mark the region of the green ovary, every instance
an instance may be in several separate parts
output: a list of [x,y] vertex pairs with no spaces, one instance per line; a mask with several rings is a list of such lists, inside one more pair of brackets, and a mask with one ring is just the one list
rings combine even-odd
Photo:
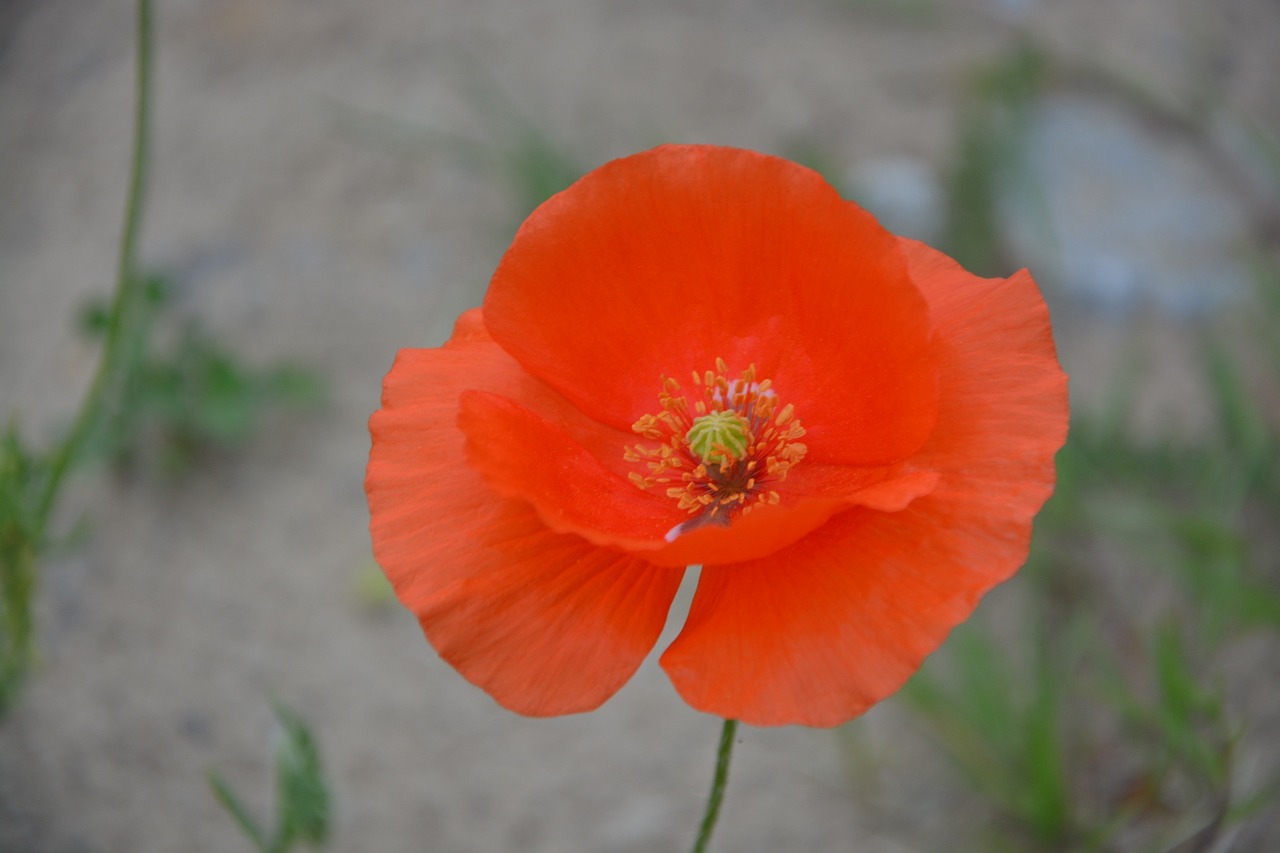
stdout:
[[741,417],[733,411],[714,411],[696,418],[685,437],[689,448],[707,465],[719,465],[742,458],[747,448],[746,425]]

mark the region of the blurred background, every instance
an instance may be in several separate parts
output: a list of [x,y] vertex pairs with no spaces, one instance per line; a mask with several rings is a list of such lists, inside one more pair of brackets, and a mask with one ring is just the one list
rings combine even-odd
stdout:
[[[1027,569],[992,595],[900,695],[839,730],[743,729],[714,849],[740,851],[1260,851],[1280,848],[1280,97],[1280,5],[1273,0],[708,0],[696,3],[607,0],[160,0],[156,8],[153,131],[146,213],[122,327],[112,301],[133,136],[135,5],[125,0],[9,0],[0,4],[0,383],[0,554],[5,562],[1,652],[19,660],[25,631],[34,641],[30,664],[0,669],[0,851],[248,851],[254,847],[210,789],[210,771],[264,825],[288,798],[276,789],[277,754],[293,742],[287,706],[309,725],[330,794],[329,849],[368,851],[642,851],[687,849],[701,813],[720,723],[685,707],[652,661],[598,713],[536,721],[505,713],[436,658],[371,564],[362,484],[368,419],[397,348],[440,344],[460,312],[477,303],[514,228],[539,201],[603,161],[668,141],[729,144],[781,154],[815,167],[894,230],[934,242],[983,275],[1030,267],[1048,296],[1074,403],[1072,433]],[[105,391],[41,536],[30,537],[36,505],[112,335],[119,379]]]

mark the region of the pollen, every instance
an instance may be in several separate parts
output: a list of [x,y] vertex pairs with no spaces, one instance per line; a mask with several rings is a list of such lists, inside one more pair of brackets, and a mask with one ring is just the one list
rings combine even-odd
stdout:
[[677,380],[664,377],[658,397],[661,411],[640,417],[632,428],[645,442],[626,447],[623,458],[644,467],[628,476],[641,489],[659,489],[695,518],[677,529],[686,529],[693,523],[728,524],[735,513],[745,513],[762,504],[777,504],[781,498],[774,488],[804,456],[808,448],[798,440],[806,434],[791,404],[782,405],[769,380],[757,381],[754,363],[731,381],[726,361],[717,358],[715,370],[692,374],[693,389],[686,394]]

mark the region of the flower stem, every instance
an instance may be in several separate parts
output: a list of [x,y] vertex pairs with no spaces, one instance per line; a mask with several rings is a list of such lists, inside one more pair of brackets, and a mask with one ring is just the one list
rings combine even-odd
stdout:
[[725,719],[718,747],[716,767],[702,823],[692,853],[704,853],[709,843],[719,812],[727,782],[729,766],[738,721]]
[[109,314],[108,327],[98,368],[71,430],[54,455],[44,487],[36,506],[35,523],[38,538],[42,538],[64,476],[98,421],[111,383],[115,376],[129,295],[136,277],[135,260],[147,178],[151,96],[152,24],[152,0],[137,0],[134,134],[131,172],[119,251],[114,294]]

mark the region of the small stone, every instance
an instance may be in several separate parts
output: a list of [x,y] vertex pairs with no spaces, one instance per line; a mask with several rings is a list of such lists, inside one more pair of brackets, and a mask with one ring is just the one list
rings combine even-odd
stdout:
[[1033,106],[1018,175],[1004,188],[1000,206],[1001,220],[1017,257],[1059,292],[1104,314],[1122,318],[1148,305],[1182,319],[1203,315],[1248,292],[1250,278],[1240,250],[1248,243],[1248,221],[1243,207],[1189,141],[1143,124],[1138,117],[1107,102],[1078,95],[1055,95]]

